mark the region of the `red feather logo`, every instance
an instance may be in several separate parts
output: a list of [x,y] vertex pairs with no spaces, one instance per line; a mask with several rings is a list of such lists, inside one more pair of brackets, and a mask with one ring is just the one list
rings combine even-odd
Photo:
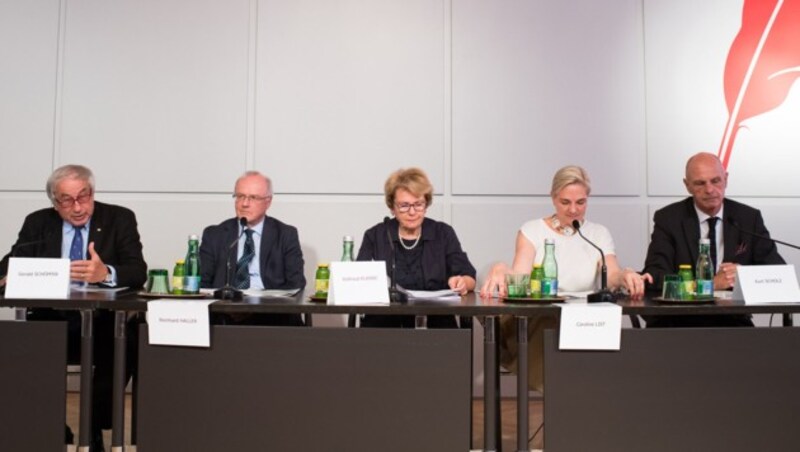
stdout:
[[726,63],[724,77],[724,91],[729,116],[718,154],[723,165],[727,168],[735,140],[743,121],[776,108],[785,100],[793,83],[800,75],[800,0],[745,0],[743,8],[742,25],[730,48]]

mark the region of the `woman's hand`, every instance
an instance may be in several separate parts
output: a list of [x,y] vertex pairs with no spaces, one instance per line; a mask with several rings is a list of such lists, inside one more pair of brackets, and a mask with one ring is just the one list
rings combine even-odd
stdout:
[[480,293],[480,297],[493,297],[496,290],[499,297],[505,297],[506,295],[505,275],[510,271],[507,265],[503,263],[498,263],[493,266],[489,273],[486,280],[481,288]]
[[454,291],[460,294],[460,295],[464,295],[475,287],[475,281],[472,277],[468,276],[453,276],[448,279],[448,286]]

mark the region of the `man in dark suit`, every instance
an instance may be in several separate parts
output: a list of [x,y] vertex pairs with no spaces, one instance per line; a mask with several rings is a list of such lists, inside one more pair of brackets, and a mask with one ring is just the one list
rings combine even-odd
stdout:
[[[725,199],[728,175],[717,156],[709,153],[698,153],[687,161],[684,183],[691,197],[669,205],[657,211],[654,216],[654,227],[646,259],[644,271],[652,275],[654,282],[650,289],[660,291],[664,275],[677,273],[679,264],[694,265],[697,261],[700,238],[710,238],[712,250],[712,263],[717,271],[714,278],[714,290],[727,290],[732,288],[735,282],[737,265],[765,265],[786,263],[776,250],[775,242],[739,232],[746,231],[765,236],[769,235],[759,210],[729,199]],[[647,327],[682,326],[753,326],[750,316],[726,316],[663,316],[647,319]]]
[[[94,283],[109,286],[139,288],[145,283],[147,270],[134,213],[123,207],[101,203],[94,200],[95,187],[93,174],[88,168],[78,165],[66,165],[55,170],[47,181],[46,192],[54,207],[36,211],[26,217],[13,250],[15,256],[34,257],[71,258],[70,277],[74,284]],[[94,394],[92,424],[94,434],[92,452],[103,449],[101,429],[111,429],[111,399],[112,393],[114,318],[112,311],[99,310],[95,315],[95,372],[93,382]],[[28,313],[28,320],[55,320],[66,321],[68,325],[68,355],[71,363],[78,361],[80,353],[81,321],[79,312],[47,309],[31,309]],[[10,253],[0,261],[0,275],[6,275]]]
[[[304,289],[306,282],[304,274],[304,262],[296,228],[266,215],[273,197],[272,184],[269,178],[256,171],[249,171],[240,177],[235,184],[234,194],[236,217],[206,228],[203,233],[200,249],[201,277],[201,286],[205,288],[223,287],[229,280],[237,289]],[[216,322],[228,324],[303,325],[300,315],[252,314],[236,316],[214,316]],[[229,258],[231,262],[231,274],[226,277]],[[239,223],[243,218],[247,224],[243,229]],[[238,240],[238,245],[230,246]]]

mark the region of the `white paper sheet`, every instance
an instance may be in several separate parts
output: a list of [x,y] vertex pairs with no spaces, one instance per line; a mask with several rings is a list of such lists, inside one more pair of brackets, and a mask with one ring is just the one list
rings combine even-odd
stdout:
[[564,350],[620,350],[622,317],[622,310],[621,306],[611,303],[581,304],[567,304],[561,305],[561,317],[559,343],[559,349]]
[[460,301],[461,297],[458,293],[450,289],[434,291],[412,290],[408,290],[398,287],[398,289],[408,295],[409,300],[420,300],[443,301]]
[[202,347],[210,347],[210,331],[208,306],[216,300],[166,299],[159,299],[148,302],[147,316],[149,336],[149,345],[168,345]]

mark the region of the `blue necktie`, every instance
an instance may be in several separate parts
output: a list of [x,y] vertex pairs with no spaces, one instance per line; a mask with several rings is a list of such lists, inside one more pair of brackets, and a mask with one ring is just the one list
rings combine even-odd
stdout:
[[78,227],[73,225],[74,231],[74,235],[70,249],[69,257],[71,261],[80,260],[84,260],[83,243],[83,239],[82,234],[83,226]]
[[249,229],[245,229],[246,238],[242,255],[237,264],[235,283],[236,288],[241,289],[248,289],[250,285],[249,263],[250,264],[255,255],[255,247],[253,237],[253,230]]

